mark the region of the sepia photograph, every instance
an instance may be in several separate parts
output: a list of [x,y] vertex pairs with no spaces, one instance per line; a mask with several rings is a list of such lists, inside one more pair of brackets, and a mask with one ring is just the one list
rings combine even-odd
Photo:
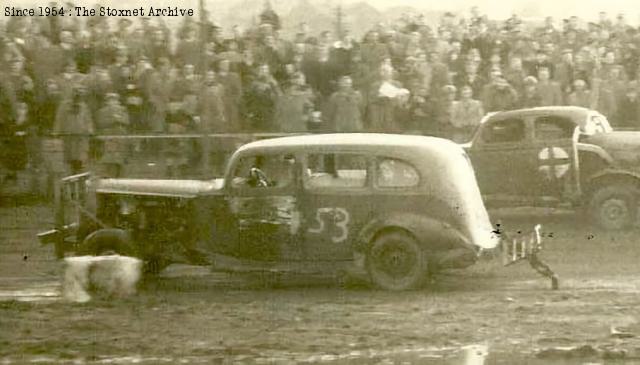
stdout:
[[3,0],[0,6],[0,364],[344,364],[533,365],[640,364],[640,116],[640,8],[632,0],[445,0]]

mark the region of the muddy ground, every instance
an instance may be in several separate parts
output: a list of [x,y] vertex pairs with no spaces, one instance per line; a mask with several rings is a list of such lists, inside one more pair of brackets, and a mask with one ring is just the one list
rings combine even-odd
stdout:
[[137,297],[114,301],[101,299],[85,304],[70,304],[59,301],[59,265],[54,259],[51,247],[41,247],[34,238],[37,231],[51,226],[50,208],[43,205],[13,206],[5,203],[0,210],[0,363],[260,363],[277,364],[300,363],[341,364],[529,364],[640,363],[640,265],[640,243],[637,232],[607,233],[595,230],[571,215],[543,212],[497,212],[505,225],[528,227],[541,221],[546,238],[543,258],[561,276],[560,291],[551,291],[549,281],[536,275],[524,262],[505,269],[498,260],[485,259],[470,269],[448,272],[422,291],[398,293],[382,292],[363,287],[341,287],[331,278],[287,277],[276,287],[265,288],[261,277],[212,274],[205,268],[171,266],[159,280],[146,283]]

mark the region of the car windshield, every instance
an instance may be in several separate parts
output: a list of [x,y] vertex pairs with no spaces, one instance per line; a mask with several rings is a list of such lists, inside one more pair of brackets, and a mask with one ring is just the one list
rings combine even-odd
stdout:
[[586,122],[581,128],[581,132],[584,134],[589,135],[612,132],[613,130],[608,121],[604,116],[598,114],[594,114],[589,117]]

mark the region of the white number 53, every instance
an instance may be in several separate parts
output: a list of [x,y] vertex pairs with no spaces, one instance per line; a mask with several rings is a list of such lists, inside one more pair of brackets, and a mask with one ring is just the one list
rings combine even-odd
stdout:
[[340,230],[336,235],[331,238],[333,242],[338,243],[345,241],[348,236],[348,226],[350,219],[348,211],[343,208],[335,207],[324,207],[322,208],[318,208],[315,215],[315,221],[317,222],[317,226],[308,228],[308,232],[318,234],[324,232],[326,227],[325,222],[326,217],[330,215],[332,224]]

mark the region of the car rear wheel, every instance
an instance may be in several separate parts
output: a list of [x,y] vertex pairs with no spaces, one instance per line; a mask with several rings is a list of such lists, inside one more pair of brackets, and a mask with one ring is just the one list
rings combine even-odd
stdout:
[[380,288],[385,290],[398,291],[416,289],[423,285],[427,275],[427,259],[424,251],[413,237],[404,232],[393,232],[384,234],[376,239],[371,246],[367,258],[367,266],[370,278],[373,284]]
[[[129,235],[124,231],[120,229],[109,228],[97,230],[88,235],[84,241],[84,253],[91,255],[100,256],[117,254],[122,256],[139,257],[140,255],[136,254]],[[151,256],[144,259],[143,273],[147,276],[151,277],[159,275],[171,262],[161,256]]]
[[599,188],[592,196],[589,205],[589,211],[592,221],[602,228],[608,230],[616,230],[629,228],[636,222],[638,206],[638,197],[640,194],[640,189],[632,184],[619,184]]
[[117,254],[125,256],[133,256],[133,251],[128,234],[124,231],[120,229],[107,228],[94,231],[85,238],[83,246],[87,254],[100,256],[101,255]]

